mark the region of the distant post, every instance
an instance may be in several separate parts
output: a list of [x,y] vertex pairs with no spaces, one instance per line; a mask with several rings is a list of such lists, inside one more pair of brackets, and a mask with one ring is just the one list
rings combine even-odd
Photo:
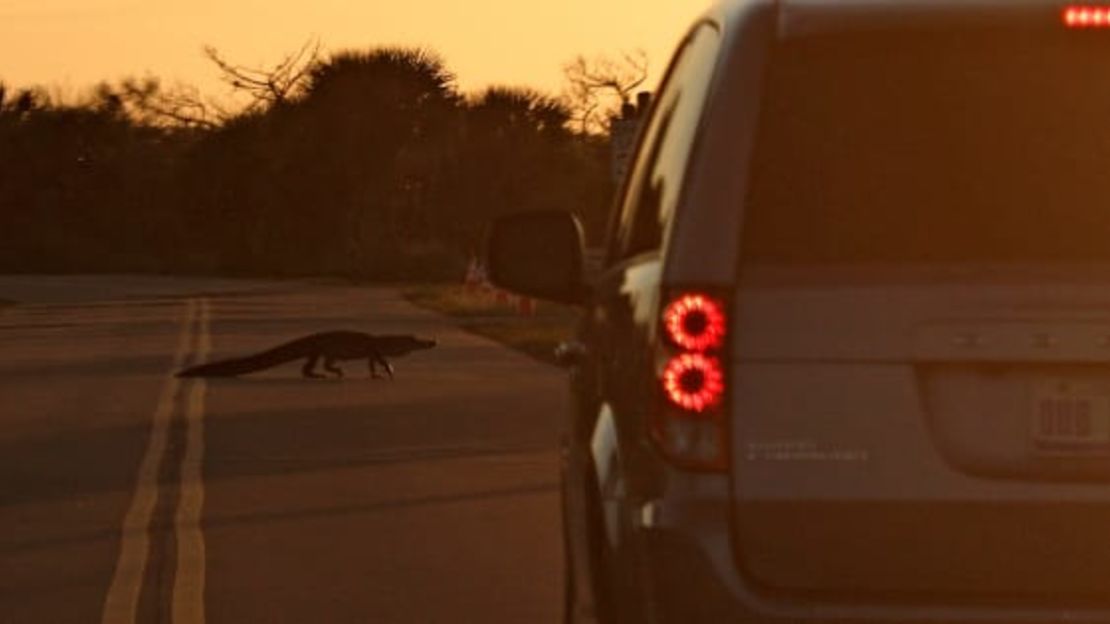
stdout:
[[647,92],[642,92],[638,95],[636,104],[625,103],[622,108],[620,117],[613,119],[611,123],[610,130],[611,173],[615,187],[620,187],[630,167],[640,128],[651,102],[651,94]]

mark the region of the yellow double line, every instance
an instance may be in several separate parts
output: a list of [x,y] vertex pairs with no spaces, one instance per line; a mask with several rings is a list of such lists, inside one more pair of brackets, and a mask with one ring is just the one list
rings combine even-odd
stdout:
[[195,364],[205,362],[211,349],[210,326],[210,305],[207,299],[191,299],[186,303],[171,372],[163,387],[154,412],[149,441],[139,468],[135,492],[123,522],[119,556],[102,612],[101,624],[135,624],[150,553],[150,526],[159,495],[159,472],[165,456],[175,408],[183,397],[186,446],[180,467],[179,495],[174,516],[174,530],[177,549],[171,611],[173,624],[202,624],[205,620],[204,596],[205,582],[205,544],[200,524],[204,495],[202,472],[204,448],[204,409],[206,385],[202,379],[180,380],[173,375],[189,361]]

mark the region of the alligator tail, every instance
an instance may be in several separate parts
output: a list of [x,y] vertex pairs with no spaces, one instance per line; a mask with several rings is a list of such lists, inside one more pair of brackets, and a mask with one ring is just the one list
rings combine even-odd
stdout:
[[190,367],[178,372],[176,376],[180,378],[205,378],[234,377],[261,371],[305,357],[306,353],[298,340],[252,356],[222,360]]

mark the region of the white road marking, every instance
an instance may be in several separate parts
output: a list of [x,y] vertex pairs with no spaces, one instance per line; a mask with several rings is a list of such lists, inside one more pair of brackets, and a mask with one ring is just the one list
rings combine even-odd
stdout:
[[192,331],[197,312],[197,303],[191,299],[186,305],[177,348],[169,377],[165,383],[155,409],[148,445],[140,465],[134,496],[123,522],[119,557],[103,607],[101,622],[105,624],[131,624],[135,622],[140,594],[145,576],[149,547],[149,526],[158,495],[158,474],[166,449],[169,425],[180,383],[173,374],[182,367],[192,344]]
[[[180,494],[175,520],[175,530],[177,549],[176,564],[172,600],[172,624],[203,624],[205,620],[205,605],[204,601],[206,562],[205,544],[201,524],[204,495],[203,475],[204,437],[204,417],[206,382],[201,378],[191,380],[187,395],[186,410],[186,448],[182,463],[180,477]],[[201,300],[194,364],[205,363],[211,349],[209,300]]]

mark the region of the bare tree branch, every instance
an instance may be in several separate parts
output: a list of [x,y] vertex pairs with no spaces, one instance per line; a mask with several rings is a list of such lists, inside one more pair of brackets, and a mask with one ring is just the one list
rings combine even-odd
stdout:
[[312,39],[305,42],[299,50],[284,57],[271,68],[256,68],[235,64],[227,60],[212,46],[204,46],[204,55],[215,64],[222,74],[221,79],[235,90],[246,94],[252,99],[247,108],[248,112],[286,103],[301,93],[306,85],[309,72],[319,61],[321,54],[321,42],[317,39]]
[[144,79],[127,78],[114,90],[106,85],[101,87],[100,99],[118,98],[130,115],[142,123],[159,126],[170,126],[212,129],[218,127],[231,116],[223,107],[212,101],[203,99],[196,87],[181,85],[166,90],[157,78],[149,77]]
[[591,60],[581,55],[564,65],[563,70],[567,85],[564,96],[572,110],[574,122],[582,133],[600,133],[607,129],[609,121],[620,112],[622,106],[633,101],[635,93],[645,82],[649,73],[649,63],[647,55],[643,50],[622,53],[618,59],[602,55]]

